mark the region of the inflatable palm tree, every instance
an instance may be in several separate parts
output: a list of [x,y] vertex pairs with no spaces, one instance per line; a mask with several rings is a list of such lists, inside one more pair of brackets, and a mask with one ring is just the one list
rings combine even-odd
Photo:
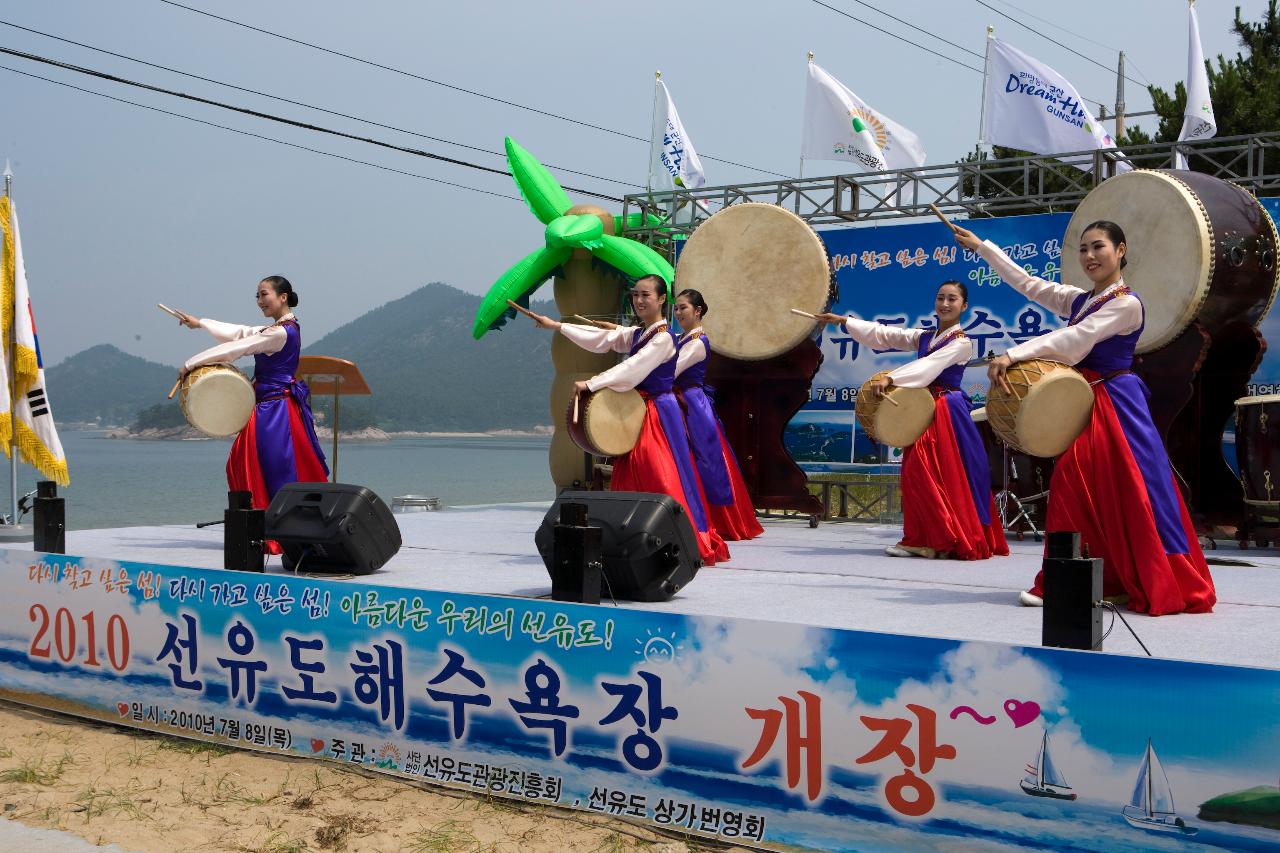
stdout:
[[[538,220],[545,225],[545,245],[519,261],[498,279],[487,293],[476,316],[472,335],[478,340],[490,329],[498,329],[516,313],[507,304],[508,299],[527,307],[531,294],[550,278],[555,277],[555,300],[561,316],[581,315],[616,317],[622,306],[625,281],[656,274],[670,285],[675,275],[671,265],[652,248],[633,240],[615,236],[624,226],[623,220],[594,205],[573,205],[564,190],[540,162],[508,137],[505,142],[509,166],[522,196]],[[566,433],[565,418],[574,383],[592,376],[616,363],[616,354],[595,354],[584,351],[562,336],[555,335],[550,346],[556,373],[550,393],[550,414],[555,428],[549,453],[550,472],[558,489],[588,485],[593,478],[584,453],[573,444]]]

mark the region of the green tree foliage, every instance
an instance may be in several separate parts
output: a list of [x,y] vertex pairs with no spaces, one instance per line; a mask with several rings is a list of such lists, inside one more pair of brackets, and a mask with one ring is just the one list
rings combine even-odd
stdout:
[[131,428],[134,432],[148,429],[168,429],[186,425],[185,417],[179,404],[175,401],[166,401],[147,408],[139,412]]

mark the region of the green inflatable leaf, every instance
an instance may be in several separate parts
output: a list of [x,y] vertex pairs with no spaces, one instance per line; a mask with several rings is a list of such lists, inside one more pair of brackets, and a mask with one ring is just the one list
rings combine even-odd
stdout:
[[604,229],[603,222],[596,215],[571,215],[561,217],[548,224],[545,233],[547,245],[554,248],[566,246],[593,249],[600,247]]
[[621,235],[625,229],[634,228],[644,226],[653,227],[662,223],[664,218],[652,213],[631,213],[624,217],[615,215],[613,218],[615,226],[615,234]]
[[529,295],[551,276],[555,269],[567,261],[572,255],[572,248],[547,248],[543,247],[528,255],[503,274],[494,284],[483,299],[473,327],[473,337],[478,340],[489,330],[499,328],[516,314],[506,303],[508,299],[527,306]]
[[557,181],[541,163],[510,137],[505,137],[508,164],[520,193],[532,212],[542,223],[547,224],[566,213],[572,206],[572,202]]
[[668,284],[668,299],[672,301],[671,285],[674,279],[674,270],[666,259],[649,247],[636,241],[625,238],[603,235],[601,246],[592,253],[595,257],[634,279],[649,275],[658,275]]

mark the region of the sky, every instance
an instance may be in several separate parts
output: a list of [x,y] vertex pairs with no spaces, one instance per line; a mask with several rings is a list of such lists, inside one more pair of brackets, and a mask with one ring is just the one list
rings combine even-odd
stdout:
[[[1025,0],[984,0],[1007,18],[973,0],[900,0],[891,5],[823,0],[866,24],[809,1],[708,0],[676,6],[610,5],[554,0],[535,3],[273,2],[182,0],[185,5],[455,86],[616,131],[596,130],[322,52],[154,0],[10,0],[0,11],[0,46],[500,169],[504,158],[400,132],[413,131],[499,153],[508,134],[543,161],[599,177],[553,172],[567,185],[620,197],[646,182],[648,146],[650,128],[655,70],[661,70],[712,186],[797,175],[807,52],[870,104],[921,136],[931,164],[951,163],[973,148],[977,135],[982,75],[874,30],[871,23],[980,69],[986,28],[1064,74],[1086,98],[1114,102],[1116,50],[1125,50],[1128,76],[1169,89],[1186,74],[1186,12],[1183,0],[1081,0],[1068,6]],[[235,129],[497,194],[480,193],[258,139],[0,70],[5,107],[0,127],[0,156],[11,161],[28,274],[46,367],[101,342],[172,365],[209,344],[156,310],[156,301],[230,322],[256,323],[253,293],[261,277],[281,273],[298,289],[304,335],[312,341],[367,311],[436,280],[479,295],[513,263],[542,244],[542,228],[519,200],[509,178],[279,125],[5,55],[1,65]],[[20,30],[13,24],[178,70],[393,126],[393,131],[207,83]],[[1203,0],[1197,6],[1206,58],[1239,50],[1229,28],[1236,4]],[[1136,112],[1151,108],[1146,90],[1126,81],[1126,108]],[[847,165],[807,162],[805,175],[837,174]],[[1266,0],[1239,2],[1245,21],[1260,19]],[[927,31],[913,30],[870,8],[875,5]],[[1105,68],[1070,53],[1063,45],[1092,57]]]

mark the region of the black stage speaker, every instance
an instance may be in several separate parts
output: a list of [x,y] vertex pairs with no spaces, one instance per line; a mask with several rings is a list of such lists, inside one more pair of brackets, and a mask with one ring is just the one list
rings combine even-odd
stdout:
[[264,542],[265,536],[265,511],[252,508],[252,494],[248,491],[228,491],[228,507],[224,512],[224,569],[229,570],[263,572],[265,568]]
[[600,591],[603,566],[601,559],[603,533],[602,528],[589,524],[587,504],[561,501],[559,518],[552,528],[551,560],[547,565],[552,581],[552,600],[596,604],[600,603]]
[[33,505],[33,544],[34,550],[47,553],[65,554],[65,499],[57,497],[55,481],[38,481],[37,492]]
[[587,525],[602,529],[601,552],[604,583],[600,592],[616,599],[640,601],[666,601],[693,580],[702,563],[693,526],[682,506],[667,494],[631,492],[567,491],[561,493],[545,517],[535,536],[535,544],[554,580],[556,573],[554,558],[554,530],[564,504],[584,504],[587,508]]
[[1046,556],[1044,560],[1042,646],[1100,651],[1102,642],[1102,608],[1095,605],[1103,599],[1103,561],[1098,558],[1081,557],[1079,533],[1074,532],[1053,532],[1046,536]]
[[377,495],[363,486],[334,483],[299,482],[286,485],[277,493],[266,512],[265,534],[267,539],[279,542],[283,549],[285,566],[303,571],[325,571],[367,574],[374,572],[396,554],[402,543],[400,531],[392,513]]

